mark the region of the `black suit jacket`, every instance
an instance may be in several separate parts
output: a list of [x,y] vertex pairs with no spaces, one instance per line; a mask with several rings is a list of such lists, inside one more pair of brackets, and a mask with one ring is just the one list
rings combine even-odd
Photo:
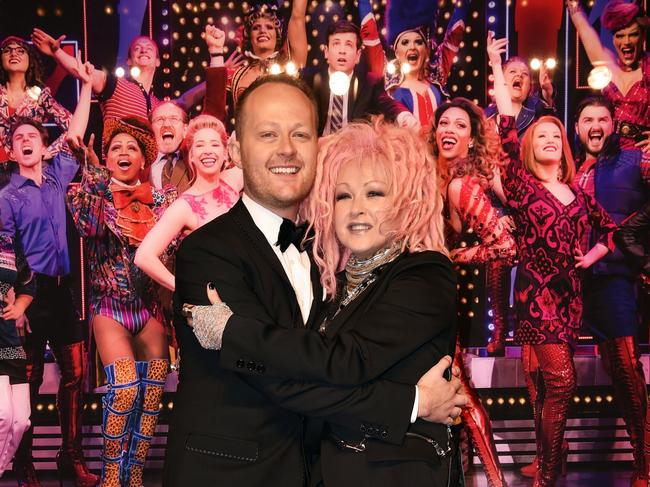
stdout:
[[[213,281],[222,299],[239,315],[264,323],[282,323],[288,327],[304,327],[295,295],[280,263],[262,233],[240,200],[228,213],[199,228],[184,240],[177,254],[174,326],[181,351],[180,381],[168,438],[164,476],[164,486],[205,485],[303,487],[308,476],[303,450],[304,415],[324,419],[356,431],[362,429],[390,430],[395,437],[404,436],[414,398],[414,387],[385,381],[353,389],[268,378],[262,363],[237,360],[226,368],[220,352],[203,349],[179,312],[182,303],[207,304],[206,283]],[[320,302],[316,299],[307,325],[314,325]],[[312,277],[315,298],[322,294],[315,270]]]
[[[404,105],[390,97],[385,90],[383,77],[357,68],[353,74],[348,92],[347,122],[366,119],[373,114],[383,114],[389,121],[394,121],[400,112],[409,111]],[[319,134],[321,136],[326,126],[330,99],[329,74],[327,67],[318,70],[304,69],[302,75],[303,79],[313,90],[318,103],[319,121]]]
[[[448,258],[435,251],[402,255],[380,271],[377,281],[347,306],[327,325],[325,337],[315,332],[263,325],[235,315],[231,318],[224,332],[222,354],[227,364],[237,360],[252,360],[264,366],[268,374],[351,385],[377,379],[413,384],[445,354],[453,355],[456,333],[456,290],[455,273]],[[432,475],[445,485],[447,464],[437,462],[434,448],[424,440],[409,436],[397,444],[376,441],[388,437],[386,430],[359,431],[340,424],[329,423],[326,428],[335,435],[325,434],[321,452],[322,474],[326,486],[391,485],[415,485],[422,480],[422,485],[431,485]],[[410,432],[433,438],[443,447],[446,443],[446,426],[418,421],[409,427]],[[342,450],[332,441],[331,436],[355,443],[367,437],[369,445],[363,454]],[[293,350],[288,357],[279,352],[285,349]],[[295,368],[307,362],[309,367]]]

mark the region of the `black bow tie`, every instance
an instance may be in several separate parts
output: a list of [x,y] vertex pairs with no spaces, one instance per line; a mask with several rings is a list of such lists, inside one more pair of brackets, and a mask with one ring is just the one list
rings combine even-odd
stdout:
[[276,245],[280,247],[281,252],[285,252],[288,247],[292,244],[300,251],[303,238],[304,238],[307,227],[306,223],[296,226],[290,219],[283,218],[282,224],[281,224]]

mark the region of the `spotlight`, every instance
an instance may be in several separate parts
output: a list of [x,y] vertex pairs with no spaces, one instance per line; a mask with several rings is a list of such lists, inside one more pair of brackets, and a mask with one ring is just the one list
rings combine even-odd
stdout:
[[533,58],[530,62],[530,68],[533,70],[539,70],[541,66],[541,60],[537,58]]
[[42,91],[40,87],[36,86],[28,87],[26,91],[28,96],[34,100],[38,100],[39,97]]
[[411,71],[411,66],[407,63],[403,63],[401,66],[401,73],[404,75],[406,75],[410,73]]
[[285,71],[288,75],[293,76],[297,75],[298,73],[298,69],[295,63],[291,61],[289,61],[285,66]]
[[133,78],[137,78],[140,76],[141,72],[140,68],[136,66],[132,66],[130,70],[130,76]]
[[277,63],[273,63],[270,67],[269,72],[273,75],[277,75],[281,73],[283,71],[282,70],[281,66]]
[[386,70],[389,75],[393,75],[395,74],[397,70],[396,62],[397,61],[393,60],[389,62],[388,62],[386,66]]
[[546,69],[550,70],[555,69],[557,65],[557,61],[553,58],[549,58],[545,61],[545,65]]
[[120,78],[124,77],[125,73],[125,71],[123,67],[117,67],[115,71],[115,75],[119,78]]
[[329,84],[330,90],[336,95],[342,96],[348,92],[350,83],[350,77],[342,71],[338,71],[333,73],[330,77]]
[[588,79],[588,83],[591,88],[595,90],[600,90],[606,87],[610,82],[612,78],[612,73],[610,69],[605,65],[600,65],[594,67],[589,74]]

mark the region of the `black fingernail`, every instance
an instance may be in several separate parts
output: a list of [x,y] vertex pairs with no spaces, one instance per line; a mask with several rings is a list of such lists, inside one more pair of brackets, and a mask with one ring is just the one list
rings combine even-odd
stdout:
[[211,282],[208,283],[208,288],[211,290],[215,290],[215,287],[213,283]]

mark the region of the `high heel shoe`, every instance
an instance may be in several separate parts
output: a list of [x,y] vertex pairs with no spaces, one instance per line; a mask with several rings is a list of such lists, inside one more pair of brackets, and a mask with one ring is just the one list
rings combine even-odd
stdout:
[[[539,469],[539,464],[537,456],[533,459],[533,462],[520,468],[519,472],[523,477],[530,478],[534,478],[538,469]],[[569,446],[568,442],[564,441],[562,448],[562,458],[560,471],[562,476],[567,476],[567,466],[568,460]]]
[[93,487],[97,485],[99,481],[99,477],[88,470],[86,466],[82,455],[73,453],[66,453],[59,451],[56,457],[57,470],[60,487],[63,487],[64,482],[74,482],[75,487]]

